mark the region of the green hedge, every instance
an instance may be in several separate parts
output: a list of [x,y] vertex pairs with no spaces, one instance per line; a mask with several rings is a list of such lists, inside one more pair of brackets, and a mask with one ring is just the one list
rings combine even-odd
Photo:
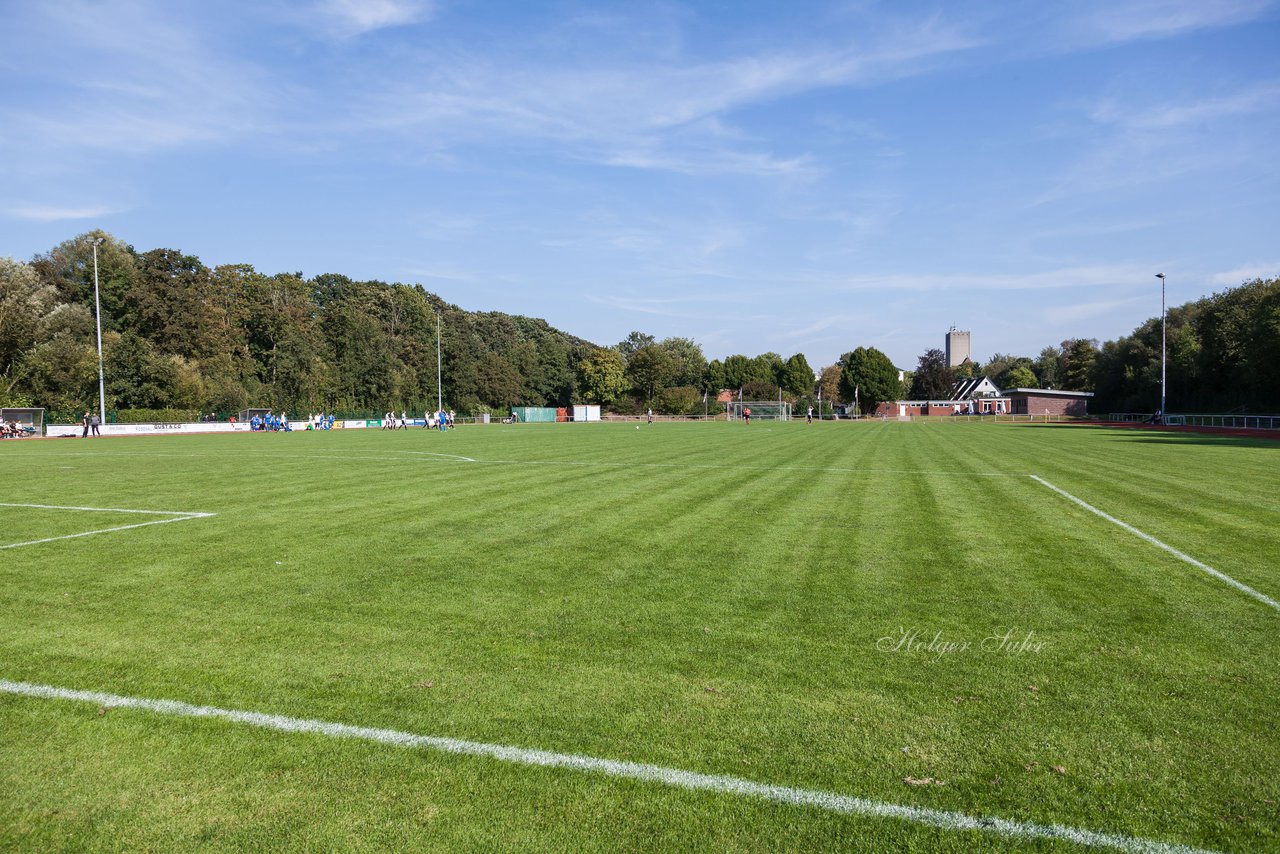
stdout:
[[177,423],[198,421],[200,415],[196,410],[165,408],[167,409],[122,409],[113,413],[114,417],[109,419],[115,423]]

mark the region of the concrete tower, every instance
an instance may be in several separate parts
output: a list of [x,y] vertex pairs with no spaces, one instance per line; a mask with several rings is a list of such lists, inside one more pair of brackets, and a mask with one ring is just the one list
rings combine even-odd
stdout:
[[946,336],[945,352],[948,366],[955,367],[961,364],[967,359],[971,359],[971,333],[967,331],[961,331],[952,326]]

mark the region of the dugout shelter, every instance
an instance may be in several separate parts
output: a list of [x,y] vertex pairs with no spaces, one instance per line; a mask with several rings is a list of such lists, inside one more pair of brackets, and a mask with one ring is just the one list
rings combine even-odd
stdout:
[[0,421],[6,423],[13,422],[17,424],[30,435],[39,436],[44,435],[44,416],[45,410],[41,408],[25,407],[8,407],[0,409]]

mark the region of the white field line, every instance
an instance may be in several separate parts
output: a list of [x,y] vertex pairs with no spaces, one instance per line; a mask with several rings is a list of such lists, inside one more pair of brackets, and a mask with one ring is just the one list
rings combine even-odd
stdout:
[[696,773],[668,767],[449,738],[253,712],[192,705],[179,701],[150,699],[0,680],[0,692],[23,696],[94,703],[103,707],[140,709],[160,714],[215,719],[289,733],[308,733],[340,738],[352,738],[401,747],[436,750],[448,753],[481,757],[523,765],[560,768],[701,791],[746,797],[843,814],[893,819],[950,830],[975,831],[1006,837],[1052,839],[1088,846],[1149,854],[1204,854],[1201,849],[1136,837],[1106,833],[1053,824],[1041,824],[989,817],[977,817],[959,812],[884,803],[831,792],[764,784],[736,777]]
[[173,511],[91,507],[56,505],[49,505],[30,503],[14,503],[0,502],[0,507],[9,507],[43,509],[100,512],[125,513],[178,516],[184,516],[198,518],[216,515],[217,514],[189,511]]
[[155,525],[212,517],[214,513],[183,511],[166,511],[50,505],[23,503],[0,503],[0,507],[10,507],[78,511],[163,515],[171,517],[169,518],[51,537],[15,543],[0,545],[0,550],[4,550],[68,539],[77,538]]
[[1089,511],[1150,543],[1263,603],[1279,611],[1280,606],[1279,602],[1194,558],[1087,503],[1081,499],[1037,476],[1032,473],[1031,478]]
[[[464,456],[414,451],[389,450],[360,455],[317,453],[269,455],[250,455],[235,453],[236,457],[285,462],[296,460],[325,459],[380,460],[393,461],[399,458],[392,454],[427,454],[451,461],[466,461],[484,465],[597,467],[643,469],[647,468],[662,469],[704,470],[733,469],[739,471],[835,473],[840,474],[886,474],[1006,478],[1023,476],[1022,472],[999,472],[943,470],[913,470],[851,467],[787,466],[768,467],[733,464],[653,463],[601,461],[545,460],[496,460],[476,459]],[[61,456],[175,457],[180,458],[217,457],[233,454],[193,453],[65,452]]]
[[733,464],[657,463],[613,462],[609,461],[521,460],[487,460],[481,459],[474,462],[484,465],[573,466],[583,467],[646,468],[700,470],[711,470],[730,469],[741,471],[839,473],[898,474],[909,475],[983,477],[1020,477],[1021,473],[1005,472],[974,472],[947,470],[907,470],[845,467],[793,466],[762,467]]

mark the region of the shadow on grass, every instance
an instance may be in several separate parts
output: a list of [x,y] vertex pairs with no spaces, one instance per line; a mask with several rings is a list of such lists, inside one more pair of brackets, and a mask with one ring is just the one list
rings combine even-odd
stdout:
[[1021,429],[1102,430],[1113,436],[1133,442],[1174,445],[1212,445],[1280,450],[1280,432],[1271,431],[1256,435],[1242,435],[1243,431],[1233,432],[1203,432],[1190,428],[1163,428],[1151,426],[1124,427],[1111,424],[1040,424],[1029,423],[1018,425]]

